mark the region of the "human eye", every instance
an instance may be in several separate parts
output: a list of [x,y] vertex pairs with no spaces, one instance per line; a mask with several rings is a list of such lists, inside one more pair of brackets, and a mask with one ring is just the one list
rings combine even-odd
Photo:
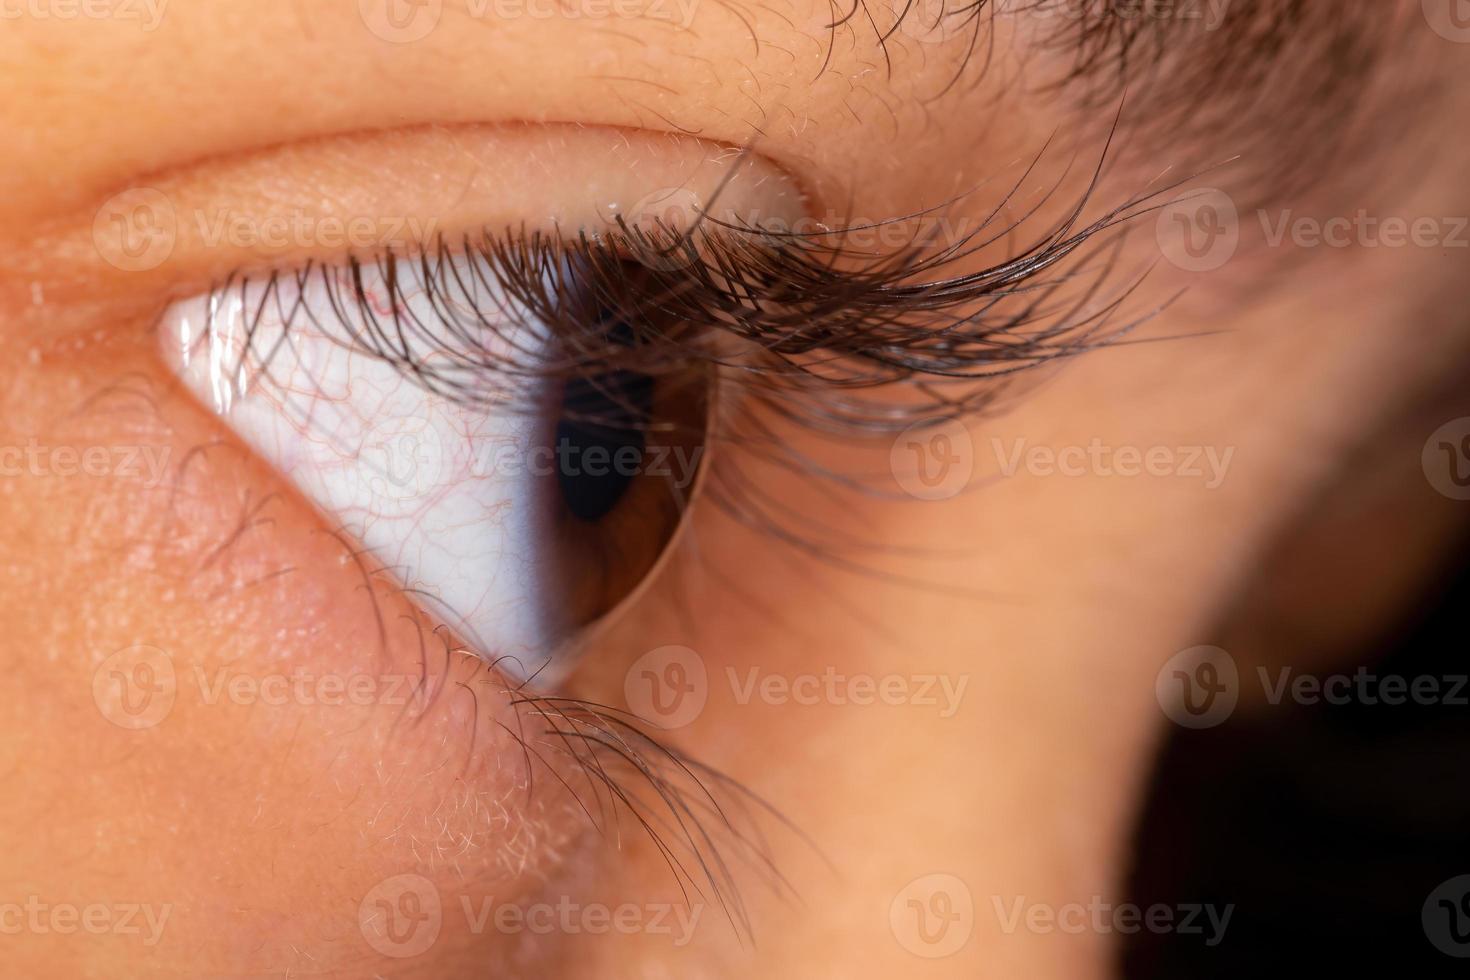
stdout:
[[[919,239],[908,220],[862,225],[815,222],[750,176],[748,151],[716,153],[708,203],[685,187],[662,188],[596,226],[483,229],[285,267],[234,269],[206,292],[170,305],[157,329],[164,358],[189,390],[473,653],[517,682],[554,690],[669,553],[712,468],[717,494],[739,479],[740,460],[759,453],[747,425],[754,409],[776,409],[789,420],[839,439],[880,440],[941,410],[951,420],[1008,374],[1087,351],[1128,329],[1115,301],[1098,298],[1105,270],[1091,270],[1076,252],[1134,218],[1165,192],[1158,189],[1084,219],[1085,198],[1018,251],[1000,244],[1014,229],[989,219],[941,244]],[[747,184],[778,210],[738,210],[725,202]],[[932,402],[886,403],[922,376]]]
[[336,520],[477,653],[516,680],[554,688],[570,667],[571,647],[633,594],[666,552],[697,489],[709,429],[713,391],[712,360],[660,314],[660,288],[646,268],[605,242],[503,233],[425,245],[417,254],[380,253],[366,259],[233,279],[206,295],[172,306],[159,325],[164,352],[191,390],[330,519]]
[[[1451,403],[1461,352],[1461,141],[1449,133],[1469,34],[1448,2],[933,0],[838,5],[804,0],[294,0],[290,3],[0,0],[0,71],[15,93],[0,108],[12,151],[0,183],[0,637],[8,720],[0,726],[0,946],[17,975],[500,976],[1102,976],[1125,941],[1078,914],[1129,902],[1120,881],[1173,861],[1171,828],[1134,824],[1169,720],[1222,692],[1209,623],[1241,604],[1237,681],[1277,657],[1277,632],[1325,644],[1378,623],[1427,561],[1434,530],[1464,523],[1436,506],[1464,490],[1460,423],[1402,434]],[[1152,795],[1170,811],[1185,769],[1209,799],[1220,759],[1182,755]],[[88,916],[138,899],[159,931],[90,930]],[[1242,896],[1230,935],[1264,921]],[[1274,772],[1281,742],[1268,732],[1258,769]]]

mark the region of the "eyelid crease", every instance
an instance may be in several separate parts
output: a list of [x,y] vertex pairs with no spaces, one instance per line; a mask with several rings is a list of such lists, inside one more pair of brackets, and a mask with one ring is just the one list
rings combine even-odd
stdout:
[[524,224],[535,227],[600,228],[616,214],[637,210],[675,191],[697,198],[724,183],[723,199],[730,208],[796,219],[809,205],[808,181],[761,153],[696,137],[607,126],[512,123],[413,127],[316,138],[147,175],[74,213],[0,234],[0,253],[7,254],[9,273],[0,284],[0,307],[22,312],[41,298],[49,308],[95,303],[188,298],[242,268],[265,269],[387,248],[427,247],[439,234],[453,237],[474,229]]

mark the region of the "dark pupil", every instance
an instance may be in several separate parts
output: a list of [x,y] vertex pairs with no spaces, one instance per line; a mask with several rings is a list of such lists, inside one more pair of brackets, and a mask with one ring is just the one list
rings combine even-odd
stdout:
[[555,458],[559,485],[569,512],[584,521],[596,521],[608,514],[621,500],[642,467],[654,390],[653,377],[624,369],[568,381],[564,391],[561,416],[556,426]]

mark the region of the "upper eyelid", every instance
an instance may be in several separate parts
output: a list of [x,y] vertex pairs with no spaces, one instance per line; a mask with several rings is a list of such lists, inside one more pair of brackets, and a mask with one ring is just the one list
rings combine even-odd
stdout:
[[[73,217],[72,235],[63,227],[60,239],[45,236],[15,244],[17,279],[27,279],[27,285],[0,299],[21,308],[30,302],[29,284],[37,283],[48,299],[83,295],[94,284],[99,291],[125,291],[138,287],[145,277],[130,269],[127,275],[111,275],[115,270],[104,261],[99,261],[90,226],[96,207],[86,207]],[[292,160],[321,151],[331,160],[334,147],[368,147],[374,156],[381,151],[380,141],[394,141],[405,135],[416,140],[447,135],[448,139],[486,127],[470,125],[447,127],[420,125],[393,132],[337,133],[308,139],[248,156],[247,162],[271,166],[270,159],[282,153]],[[134,181],[142,185],[156,184],[171,198],[177,189],[178,207],[192,211],[212,209],[211,192],[204,189],[195,202],[190,199],[189,181],[200,174],[228,186],[250,183],[251,177],[241,177],[231,160],[209,159],[188,167],[186,176],[175,173]],[[814,187],[829,196],[844,189],[841,179],[820,171],[820,166],[804,156],[796,198],[812,198]],[[261,218],[272,210],[290,212],[294,202],[270,197],[291,184],[290,180],[261,180],[270,190],[259,199]],[[240,263],[221,259],[217,265],[178,285],[178,292],[206,286]],[[300,195],[308,214],[314,202],[341,196],[337,187],[311,188]],[[507,224],[504,214],[477,214],[466,219],[469,224],[497,227]],[[771,140],[773,152],[781,153],[785,181],[791,178],[790,166],[779,140]],[[376,209],[366,204],[346,207],[347,216],[373,215]],[[634,142],[652,135],[656,139],[671,139],[666,132],[632,137]],[[618,129],[618,143],[628,142],[629,131]],[[567,125],[565,132],[586,133],[582,127]],[[516,124],[499,122],[488,128],[509,128]],[[407,207],[392,208],[405,217],[412,211]],[[354,154],[337,154],[336,164]],[[249,214],[250,202],[242,202],[241,208]],[[448,210],[455,205],[446,202],[439,210]],[[434,208],[425,208],[425,215],[434,213]],[[393,171],[391,163],[381,169]]]
[[[758,46],[755,53],[732,41],[730,45],[685,53],[706,56],[691,59],[691,65],[707,62],[715,74],[716,85],[695,102],[715,100],[719,110],[694,119],[690,105],[678,112],[635,112],[640,102],[635,93],[619,91],[619,79],[633,85],[656,79],[649,65],[616,74],[600,63],[594,72],[570,72],[567,83],[598,81],[599,91],[617,91],[616,104],[625,111],[609,113],[597,104],[560,106],[539,103],[536,99],[555,101],[555,92],[535,92],[535,99],[491,99],[478,106],[480,118],[506,127],[518,119],[548,118],[565,120],[565,125],[638,126],[665,133],[697,133],[709,139],[742,142],[758,132],[768,132],[769,151],[788,171],[821,169],[804,145],[780,138],[785,127],[770,124],[779,117],[791,115],[793,131],[804,128],[808,119],[821,123],[822,108],[802,102],[799,107],[786,105],[786,82],[815,80],[824,59],[812,54],[811,79],[806,78],[800,66],[791,64],[789,52],[777,65],[764,61],[775,48]],[[236,111],[216,113],[224,122],[212,118],[197,140],[182,139],[175,134],[188,128],[174,127],[136,148],[127,143],[127,130],[118,129],[113,118],[95,118],[98,145],[111,146],[118,140],[109,170],[89,180],[66,172],[51,175],[52,183],[89,196],[92,211],[109,192],[133,184],[157,184],[166,174],[209,167],[219,161],[317,142],[343,142],[373,138],[375,134],[398,128],[462,127],[471,125],[477,105],[464,85],[450,86],[436,75],[426,79],[414,102],[417,111],[391,113],[379,120],[370,113],[359,121],[339,113],[322,115],[321,107],[306,102],[294,108],[288,96],[285,107],[300,111],[276,112],[269,125],[257,132],[230,122]],[[181,17],[149,40],[170,51],[181,39],[173,30],[177,22],[184,40],[194,40],[191,50],[210,52],[209,14],[200,13],[198,25]],[[304,9],[289,23],[276,23],[275,16],[262,11],[258,19],[266,34],[287,53],[299,33],[313,34],[301,17],[327,15]],[[840,176],[845,167],[841,160],[825,163],[827,173],[813,173],[811,185],[834,189],[833,199],[844,197]],[[184,89],[234,91],[233,81],[209,67]],[[781,84],[753,103],[758,111],[753,117],[748,111],[751,100],[743,82],[748,72]],[[165,117],[173,107],[169,86],[151,86],[148,104]],[[762,23],[762,30],[802,31],[778,10]],[[269,71],[269,58],[262,65],[254,52],[249,52],[237,75],[249,76],[252,70]],[[441,62],[472,61],[480,51],[453,49],[442,52]],[[389,59],[376,52],[385,74],[392,67],[407,72],[420,61]],[[433,95],[436,84],[455,93],[454,108],[440,107]],[[250,100],[236,95],[241,112],[253,119]],[[88,54],[84,45],[76,51],[64,49],[62,53],[78,60]],[[19,194],[11,196],[16,205],[33,199],[37,195]],[[144,129],[147,119],[132,122],[132,129]],[[735,111],[732,100],[746,104],[746,111]],[[79,125],[87,125],[88,116],[78,112]],[[82,199],[74,198],[79,210],[89,209]],[[98,98],[98,107],[105,109],[111,101]],[[268,141],[283,139],[288,143],[273,147]],[[458,106],[459,98],[471,98],[469,105]],[[179,113],[190,111],[186,105],[179,105]],[[490,225],[502,224],[500,220],[485,220]],[[828,66],[840,71],[842,63]],[[686,92],[681,102],[691,101]],[[153,81],[145,75],[140,83]]]
[[[55,305],[132,297],[165,301],[197,294],[241,267],[262,269],[370,252],[378,246],[426,244],[438,236],[489,226],[576,227],[600,223],[610,204],[629,204],[662,185],[713,185],[735,152],[707,141],[597,127],[493,125],[413,130],[282,148],[279,152],[209,165],[124,189],[105,202],[48,226],[14,249],[13,274],[0,283],[0,306],[24,311],[37,291]],[[805,207],[806,191],[789,173],[757,153],[743,157],[734,196],[767,213],[791,213]],[[167,247],[151,248],[157,236]]]
[[[777,355],[751,376],[767,395],[804,396],[835,382],[848,400],[845,411],[851,424],[887,427],[903,422],[890,406],[870,406],[874,414],[865,419],[852,391],[915,378],[964,384],[1011,373],[1099,347],[1135,325],[1122,306],[1129,290],[1101,298],[1097,288],[1109,266],[1082,281],[1074,306],[1055,263],[1080,258],[1082,246],[1117,225],[1145,213],[1166,187],[1084,220],[1085,197],[1064,221],[1017,254],[991,267],[948,269],[950,263],[967,256],[964,247],[907,260],[883,256],[874,264],[844,267],[839,235],[748,232],[712,218],[685,242],[691,261],[672,270],[656,263],[639,282],[651,285],[655,315],[736,335],[752,350]],[[592,277],[600,302],[625,305],[634,320],[647,294],[617,292],[628,285],[615,270],[619,250],[637,257],[637,243],[487,233],[480,240],[465,239],[458,254],[471,256],[477,276],[488,269],[521,307],[556,323],[553,328],[597,349],[596,325],[560,308],[560,297],[545,292],[546,256],[574,255]],[[705,342],[683,347],[666,337],[638,353],[641,357],[721,359]],[[449,282],[427,268],[431,259],[441,272],[456,252],[441,240],[437,252],[409,258],[424,263],[423,283]],[[951,415],[963,407],[960,399],[938,395],[940,402],[910,407],[914,417],[936,409]],[[1009,229],[992,227],[999,208],[965,240],[998,237]],[[368,297],[346,296],[374,317]],[[990,394],[972,386],[968,397],[985,400]],[[810,372],[811,355],[820,353],[817,372]],[[381,355],[392,360],[402,355],[386,347]],[[495,373],[491,366],[479,382],[489,384]]]
[[[702,5],[730,31],[680,31],[677,56],[688,65],[689,85],[671,84],[667,62],[647,63],[645,42],[635,34],[646,21],[633,17],[610,32],[594,21],[553,21],[550,30],[527,34],[532,18],[507,17],[499,31],[454,30],[469,4],[445,4],[445,24],[421,43],[396,43],[376,36],[354,4],[308,2],[250,11],[255,44],[239,44],[234,23],[217,21],[218,12],[206,4],[167,18],[156,33],[115,38],[106,30],[50,38],[62,72],[76,75],[81,99],[75,110],[80,127],[115,152],[105,159],[57,154],[54,189],[56,206],[101,194],[110,182],[147,180],[149,174],[190,167],[208,158],[237,157],[280,140],[292,143],[316,137],[340,138],[403,126],[461,125],[474,121],[559,120],[569,125],[624,126],[742,143],[785,107],[765,99],[754,116],[739,107],[751,100],[742,83],[747,67],[780,82],[794,55],[760,43],[783,36],[789,42],[805,31],[779,3],[735,12],[725,4]],[[298,65],[316,63],[360,76],[325,99],[301,99]],[[145,45],[153,58],[124,61],[90,47],[93,39]],[[200,90],[232,100],[196,127],[178,127],[172,121],[201,111]],[[795,77],[807,82],[818,74],[822,58],[805,43]],[[28,29],[41,24],[22,21],[7,35],[16,38],[16,63],[26,68]],[[650,87],[678,96],[679,108],[643,106]],[[186,65],[189,85],[171,85],[172,74],[152,74],[153,65]],[[113,64],[127,68],[115,81],[133,81],[89,92],[86,84],[94,78],[109,82]],[[481,65],[508,62],[509,84],[494,84]],[[135,92],[141,91],[152,113],[133,113]],[[25,195],[2,194],[17,211],[30,204]],[[18,72],[17,82],[46,75],[43,70]],[[263,87],[270,97],[257,105],[249,96]],[[697,113],[701,103],[719,102],[716,112]],[[715,72],[717,87],[705,85],[704,72]],[[486,20],[475,18],[467,25],[485,27]],[[235,125],[235,115],[248,117],[246,125]]]

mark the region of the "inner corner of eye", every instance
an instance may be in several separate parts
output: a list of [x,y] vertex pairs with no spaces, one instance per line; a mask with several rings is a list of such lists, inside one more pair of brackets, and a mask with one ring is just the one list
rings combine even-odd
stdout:
[[[673,544],[702,470],[709,400],[707,371],[640,372],[633,357],[566,366],[553,332],[568,325],[545,323],[474,254],[446,258],[432,273],[409,259],[359,265],[352,273],[319,266],[310,275],[244,278],[169,308],[159,326],[162,356],[192,394],[306,499],[334,527],[342,527],[417,594],[435,617],[512,675],[550,685],[565,673],[576,638],[628,603]],[[609,350],[636,344],[644,329],[627,321],[627,304],[610,311],[581,303],[576,330],[605,335]],[[558,265],[549,275],[570,275],[572,270]]]

